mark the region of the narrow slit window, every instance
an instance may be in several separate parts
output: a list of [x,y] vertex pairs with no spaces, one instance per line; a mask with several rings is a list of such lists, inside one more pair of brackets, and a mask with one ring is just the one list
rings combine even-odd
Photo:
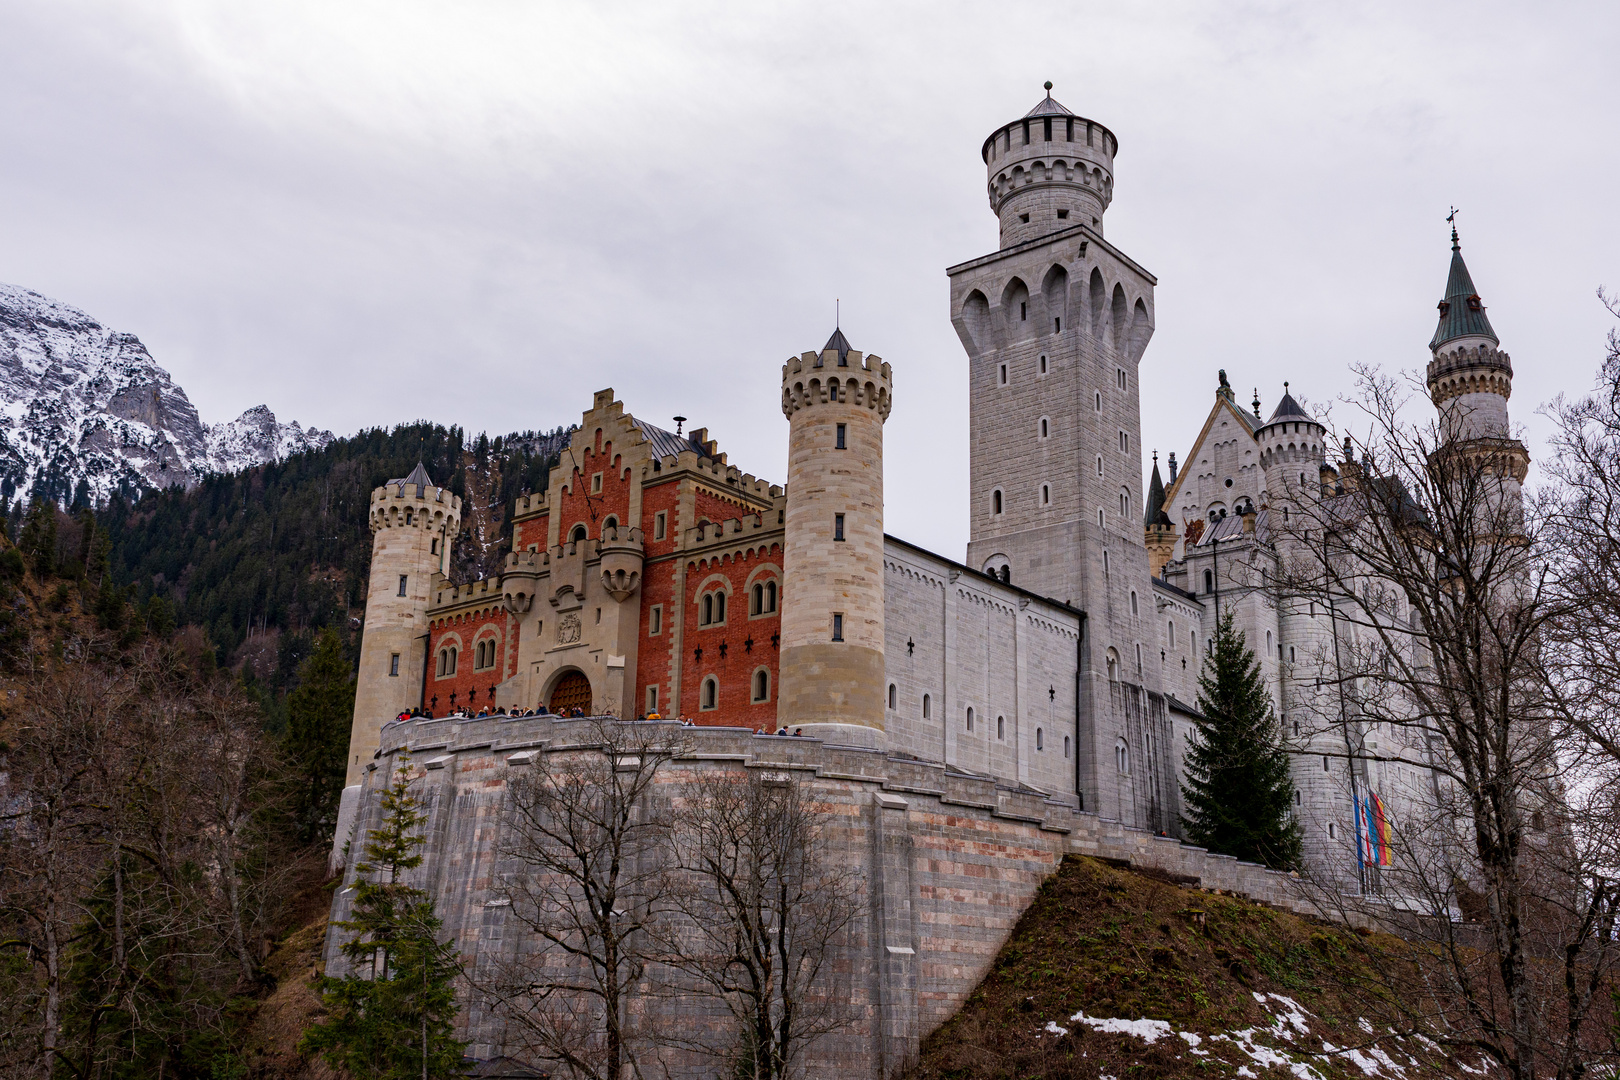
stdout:
[[843,613],[834,613],[832,617],[832,641],[841,643],[844,639],[843,634]]
[[845,514],[834,514],[834,531],[833,540],[842,542],[845,538]]
[[394,652],[390,657],[390,676],[396,677],[399,675],[400,659],[400,654]]
[[1008,385],[1009,381],[1008,372],[1008,365],[1004,363],[999,365],[998,374],[998,384],[1004,386]]
[[836,440],[835,445],[837,449],[846,449],[846,424],[840,423],[836,425]]
[[398,580],[398,588],[397,595],[404,598],[407,594],[407,587],[408,575],[400,574]]

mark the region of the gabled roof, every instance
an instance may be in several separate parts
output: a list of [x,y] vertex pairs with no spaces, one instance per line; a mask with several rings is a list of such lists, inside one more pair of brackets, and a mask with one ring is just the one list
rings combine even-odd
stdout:
[[1197,451],[1211,431],[1223,407],[1240,421],[1245,432],[1253,439],[1257,428],[1257,419],[1237,406],[1229,391],[1223,392],[1218,389],[1215,403],[1187,456],[1185,464],[1178,475],[1165,492],[1163,506],[1173,506],[1175,497],[1187,477],[1192,474]]
[[1485,309],[1460,252],[1460,245],[1455,227],[1452,231],[1452,256],[1445,295],[1439,306],[1439,319],[1436,331],[1429,345],[1431,350],[1436,350],[1448,342],[1466,337],[1484,337],[1495,343],[1500,344],[1486,316]]
[[705,447],[683,434],[678,435],[634,417],[631,417],[633,425],[644,434],[652,445],[654,454],[659,458],[672,457],[689,450],[696,453],[701,457],[708,456]]

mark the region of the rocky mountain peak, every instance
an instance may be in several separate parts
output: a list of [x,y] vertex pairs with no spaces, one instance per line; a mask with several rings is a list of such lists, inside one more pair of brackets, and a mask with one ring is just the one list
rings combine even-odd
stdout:
[[84,494],[97,503],[119,492],[132,497],[143,489],[193,485],[205,473],[234,471],[330,443],[332,434],[279,422],[267,406],[257,406],[233,421],[213,426],[203,423],[184,391],[152,357],[136,335],[107,328],[84,312],[25,288],[0,283],[0,495],[8,500],[35,494],[65,502]]

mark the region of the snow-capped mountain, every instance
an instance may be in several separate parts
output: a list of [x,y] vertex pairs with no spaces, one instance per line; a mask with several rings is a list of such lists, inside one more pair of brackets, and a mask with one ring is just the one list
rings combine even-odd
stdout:
[[323,447],[333,439],[332,433],[279,422],[266,406],[253,407],[233,421],[211,426],[203,423],[186,395],[133,334],[111,330],[83,312],[24,288],[0,284],[0,495],[8,500],[36,494],[66,502],[81,490],[98,503],[118,491],[132,496],[147,488],[192,485],[206,473],[235,471],[299,451]]

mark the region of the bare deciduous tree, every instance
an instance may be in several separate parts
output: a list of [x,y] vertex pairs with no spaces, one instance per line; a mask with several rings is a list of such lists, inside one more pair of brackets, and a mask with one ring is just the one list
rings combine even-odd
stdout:
[[[1268,583],[1278,603],[1321,613],[1331,624],[1331,643],[1315,658],[1318,694],[1295,705],[1297,714],[1314,712],[1318,731],[1335,731],[1355,807],[1363,806],[1369,768],[1377,767],[1389,783],[1406,783],[1405,819],[1396,823],[1392,866],[1367,865],[1361,819],[1353,830],[1360,889],[1412,917],[1402,924],[1412,951],[1374,957],[1385,982],[1377,991],[1431,1037],[1481,1053],[1514,1078],[1580,1076],[1605,1043],[1606,990],[1617,956],[1614,932],[1619,898],[1610,869],[1620,834],[1613,808],[1613,770],[1563,721],[1570,705],[1549,661],[1548,639],[1569,608],[1550,575],[1546,508],[1519,496],[1528,456],[1509,432],[1475,422],[1457,398],[1429,426],[1405,421],[1408,396],[1399,382],[1364,370],[1358,406],[1369,426],[1359,463],[1348,459],[1335,486],[1271,492],[1270,526],[1290,553]],[[1340,895],[1342,878],[1322,895]]]
[[728,1031],[687,1031],[681,1045],[727,1059],[731,1076],[770,1080],[802,1075],[801,1053],[820,1036],[845,1028],[854,1019],[846,972],[838,966],[839,950],[859,912],[856,873],[830,851],[825,814],[810,802],[800,785],[786,776],[750,771],[703,773],[677,804],[681,822],[675,838],[676,863],[682,874],[669,899],[678,916],[666,923],[667,960],[699,993],[718,997],[734,1020]]
[[679,726],[655,723],[625,723],[599,718],[575,723],[581,742],[541,754],[509,781],[504,816],[500,892],[510,904],[510,917],[528,936],[502,970],[479,977],[495,1009],[506,1017],[509,1034],[528,1056],[594,1080],[617,1080],[642,1075],[642,1058],[657,1039],[638,1022],[637,1003],[649,966],[658,959],[658,940],[649,931],[667,912],[669,880],[666,857],[672,823],[668,799],[657,790],[665,764],[683,751]]

